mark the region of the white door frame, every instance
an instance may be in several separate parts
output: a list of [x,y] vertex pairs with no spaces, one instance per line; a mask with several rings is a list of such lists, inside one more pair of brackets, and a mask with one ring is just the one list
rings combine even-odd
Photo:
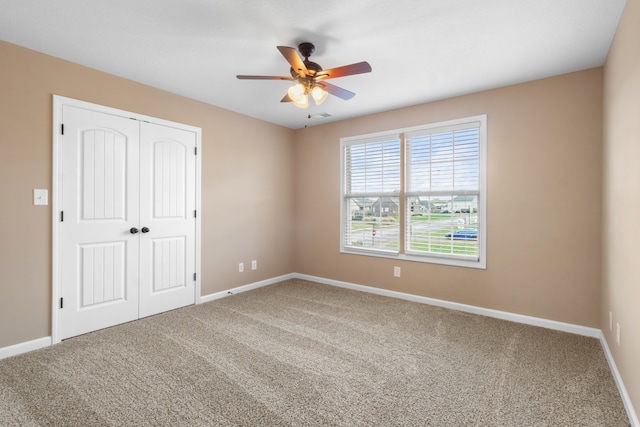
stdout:
[[61,294],[60,243],[61,209],[62,205],[61,194],[62,167],[60,154],[62,139],[61,128],[63,123],[62,118],[63,105],[66,105],[133,119],[173,127],[190,131],[196,133],[196,145],[197,149],[196,164],[196,204],[195,263],[196,274],[195,291],[195,304],[201,303],[201,170],[201,140],[202,132],[200,128],[104,106],[61,96],[53,95],[52,160],[52,265],[51,333],[52,344],[60,343],[61,339],[60,327],[61,315],[59,303]]

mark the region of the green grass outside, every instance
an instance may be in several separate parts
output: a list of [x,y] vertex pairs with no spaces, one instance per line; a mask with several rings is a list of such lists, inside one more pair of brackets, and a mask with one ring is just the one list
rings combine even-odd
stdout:
[[[452,225],[452,228],[445,228],[433,231],[429,233],[425,232],[414,234],[413,243],[409,250],[418,252],[431,253],[451,254],[473,256],[478,254],[478,242],[475,240],[454,240],[445,237],[445,234],[460,227],[477,229],[477,224],[466,224],[463,226]],[[376,222],[362,221],[352,221],[352,231],[379,229],[389,227],[397,227],[397,222],[380,221]],[[374,247],[380,249],[392,250],[396,251],[400,248],[398,242],[384,242],[377,239],[368,240],[359,244],[363,247]],[[452,215],[446,214],[431,215],[431,219],[448,219],[454,216],[462,216],[456,214]],[[411,218],[411,222],[424,221],[430,219],[426,217],[415,216]],[[428,242],[429,236],[431,241],[430,246]]]

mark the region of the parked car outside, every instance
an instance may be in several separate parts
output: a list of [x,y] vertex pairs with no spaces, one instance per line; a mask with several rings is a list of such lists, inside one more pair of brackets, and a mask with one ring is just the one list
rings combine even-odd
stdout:
[[470,228],[465,228],[454,231],[446,233],[445,236],[446,238],[459,239],[467,240],[474,239],[478,239],[478,230]]

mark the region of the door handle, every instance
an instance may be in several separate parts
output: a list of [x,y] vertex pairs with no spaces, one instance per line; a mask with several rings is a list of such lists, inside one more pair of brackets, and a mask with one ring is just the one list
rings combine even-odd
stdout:
[[133,228],[130,228],[129,232],[132,234],[137,234],[139,230],[135,227],[131,227]]
[[143,227],[141,230],[142,233],[147,233],[151,230],[147,227]]

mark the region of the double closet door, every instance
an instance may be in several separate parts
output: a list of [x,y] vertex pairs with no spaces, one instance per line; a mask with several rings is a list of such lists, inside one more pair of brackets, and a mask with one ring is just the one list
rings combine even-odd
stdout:
[[60,158],[62,200],[58,231],[60,238],[60,334],[63,339],[195,303],[196,259],[196,133],[192,131],[63,104]]

